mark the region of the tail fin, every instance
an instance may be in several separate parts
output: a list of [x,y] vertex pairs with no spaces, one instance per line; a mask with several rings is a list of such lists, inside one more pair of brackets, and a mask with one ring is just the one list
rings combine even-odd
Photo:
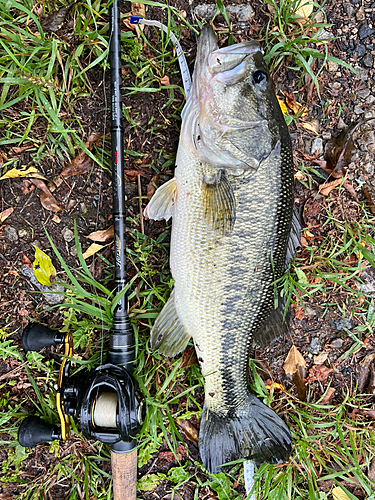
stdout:
[[254,395],[250,394],[244,404],[226,416],[217,414],[204,406],[200,430],[199,445],[201,457],[205,468],[214,474],[223,470],[220,465],[243,458],[249,459],[260,465],[265,462],[277,464],[287,461],[292,449],[292,442],[289,429],[280,417],[272,410],[266,406]]

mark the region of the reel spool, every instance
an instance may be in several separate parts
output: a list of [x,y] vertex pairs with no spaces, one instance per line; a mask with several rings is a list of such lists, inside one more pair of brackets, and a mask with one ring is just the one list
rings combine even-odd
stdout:
[[34,324],[23,331],[22,342],[25,350],[35,351],[47,346],[56,345],[64,342],[64,357],[60,367],[56,395],[56,404],[61,426],[48,424],[38,417],[33,416],[25,418],[20,427],[18,433],[18,443],[25,447],[33,447],[40,443],[48,442],[57,439],[64,441],[68,439],[70,434],[69,421],[70,416],[79,421],[82,432],[87,438],[97,440],[110,445],[115,449],[128,444],[131,450],[140,424],[143,419],[143,407],[140,396],[135,387],[132,377],[124,367],[109,363],[98,367],[90,372],[86,370],[70,376],[70,362],[66,359],[73,356],[73,346],[71,334],[64,335],[38,324]]

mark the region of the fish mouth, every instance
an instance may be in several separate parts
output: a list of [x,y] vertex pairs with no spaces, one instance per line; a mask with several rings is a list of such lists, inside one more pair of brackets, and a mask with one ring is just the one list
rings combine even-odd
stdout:
[[200,75],[205,69],[207,64],[207,60],[210,54],[211,54],[216,50],[218,50],[218,46],[215,32],[210,24],[206,24],[202,29],[199,37],[197,49],[195,68],[195,74]]

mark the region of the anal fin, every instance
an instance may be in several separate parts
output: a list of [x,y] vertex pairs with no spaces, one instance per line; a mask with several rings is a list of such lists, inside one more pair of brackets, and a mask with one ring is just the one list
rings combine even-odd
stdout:
[[169,220],[173,215],[173,207],[177,192],[177,187],[176,180],[177,179],[173,178],[158,188],[149,202],[144,211],[144,217],[154,220],[163,220],[161,219]]
[[175,308],[174,297],[174,290],[173,290],[167,302],[155,322],[151,332],[151,348],[158,351],[165,356],[172,357],[184,350],[191,336],[187,333],[178,316]]

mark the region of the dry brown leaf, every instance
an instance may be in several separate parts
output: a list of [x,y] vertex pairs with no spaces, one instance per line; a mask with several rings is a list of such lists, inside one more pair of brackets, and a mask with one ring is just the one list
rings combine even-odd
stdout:
[[199,436],[197,428],[192,424],[190,420],[185,420],[177,418],[177,425],[184,431],[186,436],[189,440],[197,443],[199,439]]
[[365,185],[361,188],[369,204],[369,209],[371,213],[371,214],[375,215],[375,205],[372,199],[371,193],[370,193],[367,185]]
[[327,405],[330,403],[334,396],[336,390],[334,388],[330,387],[329,387],[324,397],[319,403],[321,405]]
[[90,257],[102,249],[105,248],[106,245],[101,245],[94,243],[93,242],[83,254],[83,258],[86,259]]
[[296,101],[293,94],[287,92],[283,92],[286,98],[286,102],[288,106],[293,112],[293,113],[297,115],[297,114],[302,118],[303,118],[307,117],[308,113],[307,108],[302,105]]
[[15,208],[11,207],[7,209],[0,213],[0,223],[4,222],[9,216],[13,213],[14,209]]
[[179,368],[181,369],[186,367],[193,366],[193,365],[198,363],[195,350],[193,346],[187,346],[183,353],[181,363]]
[[157,174],[153,176],[147,187],[147,194],[148,200],[152,200],[151,199],[156,190],[159,183],[159,180],[160,174]]
[[368,476],[371,481],[375,482],[375,457],[373,457],[370,463],[370,465],[368,469]]
[[41,190],[42,192],[40,196],[40,201],[43,207],[48,210],[50,211],[57,212],[62,210],[62,209],[58,204],[56,200],[46,185],[43,180],[37,179],[32,179],[33,184]]
[[329,368],[324,365],[315,365],[309,370],[308,377],[305,383],[309,384],[317,380],[320,382],[323,382],[327,380],[329,373],[333,373],[333,369]]
[[371,372],[374,372],[375,353],[370,353],[365,356],[358,364],[357,362],[356,371],[358,386],[358,393],[368,393],[368,387],[371,382]]
[[[93,160],[82,150],[71,162],[60,174],[55,181],[60,182],[57,180],[60,177],[68,177],[87,173],[91,171]],[[85,146],[90,152],[94,144],[94,143],[103,137],[101,133],[94,133],[89,136],[87,141],[85,142]]]
[[306,387],[304,379],[306,372],[306,362],[301,354],[294,345],[293,345],[288,354],[283,366],[283,368],[286,374],[287,375],[291,376],[296,387],[299,398],[304,402],[306,398]]
[[300,320],[304,319],[305,315],[305,312],[303,307],[297,307],[295,311],[294,318],[298,320]]
[[25,151],[33,147],[33,146],[32,142],[21,147],[15,147],[11,148],[10,152],[16,154],[20,154]]
[[140,170],[131,169],[123,171],[125,175],[130,181],[134,181],[137,180],[138,176],[138,175],[145,176],[146,176],[145,172],[144,172]]
[[301,126],[305,129],[317,135],[319,135],[319,124],[318,122],[313,120],[314,121],[308,122],[301,122]]
[[32,269],[33,266],[30,260],[27,256],[25,252],[23,252],[22,255],[21,260],[22,264],[31,269]]
[[93,232],[88,235],[84,237],[93,241],[95,241],[105,243],[105,242],[113,239],[114,237],[114,227],[113,225],[111,226],[105,230],[101,230]]
[[170,85],[170,81],[168,76],[167,75],[165,76],[160,79],[160,83],[165,86],[169,86]]
[[61,219],[55,214],[52,218],[52,220],[56,223],[60,223],[61,221]]
[[313,360],[315,365],[319,365],[324,364],[324,363],[328,358],[328,354],[327,352],[323,352],[319,354],[314,356]]
[[333,190],[342,183],[342,178],[337,178],[339,179],[334,179],[334,180],[327,183],[323,184],[320,186],[319,187],[319,193],[323,195],[324,196],[328,196],[332,190]]

